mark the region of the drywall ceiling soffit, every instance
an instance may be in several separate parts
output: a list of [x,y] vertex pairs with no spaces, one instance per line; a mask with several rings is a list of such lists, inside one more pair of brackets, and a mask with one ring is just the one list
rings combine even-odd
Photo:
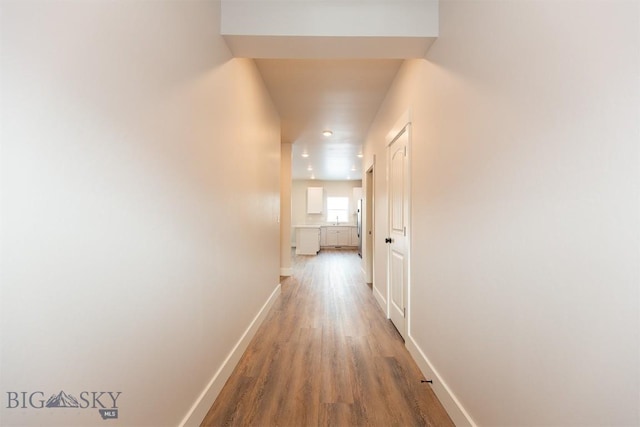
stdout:
[[438,19],[439,5],[437,0],[293,0],[222,0],[221,32],[234,56],[251,58],[334,59],[339,58],[402,59],[423,57],[437,36],[439,29]]
[[317,36],[321,37],[334,36],[397,37],[436,37],[438,33],[439,0],[221,0],[221,34],[239,35],[288,36]]
[[401,59],[424,58],[430,47],[436,39],[435,37],[323,37],[293,36],[239,36],[225,35],[224,38],[234,57],[249,58],[311,59]]

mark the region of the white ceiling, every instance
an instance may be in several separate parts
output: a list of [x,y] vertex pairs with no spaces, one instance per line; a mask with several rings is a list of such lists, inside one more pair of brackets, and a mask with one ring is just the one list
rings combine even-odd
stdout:
[[[338,60],[316,59],[255,59],[256,63],[281,117],[283,142],[293,142],[292,179],[338,180],[362,179],[361,153],[367,132],[402,62],[398,59],[378,59]],[[329,137],[322,136],[323,130],[331,130],[334,134]],[[307,158],[302,157],[303,153],[309,154]]]

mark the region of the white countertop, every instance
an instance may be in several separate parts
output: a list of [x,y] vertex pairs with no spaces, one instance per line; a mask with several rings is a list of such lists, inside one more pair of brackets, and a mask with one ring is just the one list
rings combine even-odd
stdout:
[[305,224],[303,225],[296,225],[293,227],[298,228],[311,228],[332,227],[356,227],[356,224],[344,224],[334,225],[330,224],[318,225],[311,225]]

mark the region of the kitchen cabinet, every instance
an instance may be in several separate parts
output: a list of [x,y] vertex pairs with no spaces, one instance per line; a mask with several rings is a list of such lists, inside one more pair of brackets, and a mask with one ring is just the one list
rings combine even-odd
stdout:
[[363,199],[363,188],[361,187],[354,187],[353,190],[353,198],[354,200],[358,200]]
[[344,227],[340,229],[339,229],[337,233],[337,246],[349,246],[350,244],[350,228]]
[[358,234],[358,230],[357,227],[351,227],[350,240],[350,245],[353,246],[359,246],[360,240],[360,238]]
[[[357,236],[357,228],[354,226],[323,226],[321,229],[321,236],[320,243],[322,247],[345,247],[356,246],[358,245]],[[356,240],[352,239],[355,232]]]
[[320,226],[296,226],[296,255],[316,255],[320,249]]
[[307,214],[323,214],[323,187],[307,187]]
[[338,229],[334,227],[327,227],[326,230],[326,237],[325,246],[329,246],[334,247],[338,245],[338,241],[337,237],[339,229]]

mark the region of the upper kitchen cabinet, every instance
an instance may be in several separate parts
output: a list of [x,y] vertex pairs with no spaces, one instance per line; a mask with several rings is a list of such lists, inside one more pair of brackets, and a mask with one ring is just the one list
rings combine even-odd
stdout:
[[307,187],[307,214],[323,214],[323,187]]
[[363,191],[362,187],[354,187],[353,190],[353,199],[356,201],[362,199],[363,199]]

